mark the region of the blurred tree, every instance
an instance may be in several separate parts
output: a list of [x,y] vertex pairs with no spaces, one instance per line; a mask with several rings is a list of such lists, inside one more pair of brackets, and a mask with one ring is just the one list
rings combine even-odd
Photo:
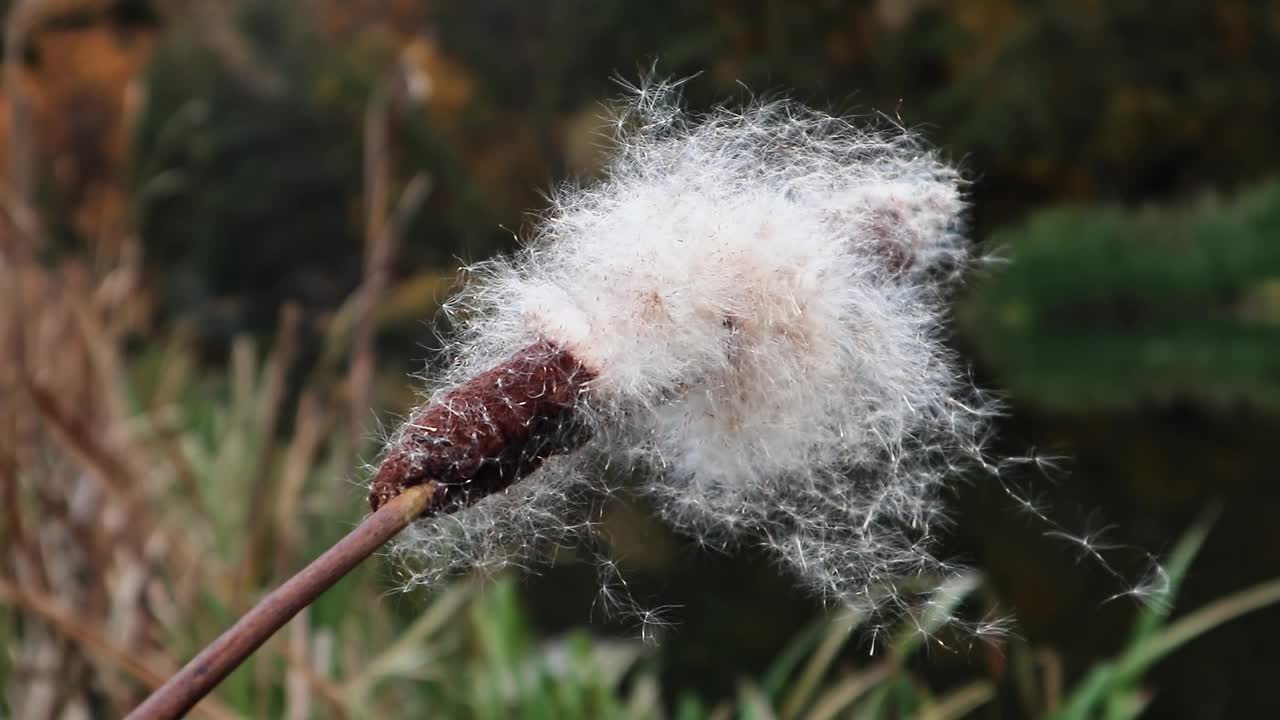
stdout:
[[1271,182],[1226,201],[1213,199],[1189,209],[1167,208],[1127,211],[1114,208],[1048,210],[1036,214],[1020,226],[996,234],[992,239],[1012,261],[975,288],[961,313],[965,334],[976,353],[996,371],[1000,383],[1014,392],[1020,404],[1067,412],[1132,411],[1147,405],[1194,404],[1203,408],[1225,410],[1242,406],[1275,412],[1280,404],[1280,298],[1280,182]]
[[273,307],[293,297],[311,305],[335,305],[357,282],[360,256],[352,205],[360,190],[358,134],[340,113],[309,98],[318,70],[314,61],[319,52],[273,2],[244,14],[242,27],[248,51],[271,46],[273,52],[244,54],[233,65],[195,35],[218,37],[219,31],[192,25],[167,33],[147,72],[147,100],[138,127],[136,161],[138,215],[150,265],[160,271],[171,309],[211,311],[211,300],[243,300],[226,321],[232,324],[228,331],[274,319]]
[[[728,96],[783,88],[804,100],[845,110],[877,110],[930,134],[971,171],[977,235],[1047,202],[1163,198],[1263,177],[1280,169],[1280,96],[1272,87],[1270,70],[1280,65],[1280,11],[1275,4],[1237,0],[1169,6],[1149,0],[1098,2],[871,0],[788,3],[777,0],[629,3],[618,0],[556,0],[538,4],[501,0],[475,6],[431,1],[383,3],[274,0],[261,3],[188,3],[174,7],[143,2],[84,2],[40,28],[169,24],[145,78],[149,91],[135,155],[141,223],[157,268],[185,274],[168,296],[190,300],[270,290],[261,306],[290,295],[329,305],[353,284],[360,199],[358,146],[365,98],[397,66],[419,78],[422,107],[405,107],[398,119],[402,174],[429,167],[438,190],[413,227],[404,263],[448,264],[508,246],[528,211],[545,205],[540,194],[568,175],[592,173],[600,161],[600,100],[618,92],[612,76],[635,80],[655,62],[661,75],[706,74],[686,87],[693,106],[705,106]],[[108,126],[118,127],[120,87],[81,95],[49,115],[91,124],[101,106]],[[74,153],[87,168],[101,142],[91,138]],[[78,172],[69,173],[68,205],[83,195]],[[250,309],[232,325],[275,316]],[[72,140],[49,140],[66,156]],[[80,67],[111,67],[104,58]]]
[[[165,36],[147,70],[147,101],[138,126],[135,175],[138,217],[150,264],[159,276],[172,310],[198,312],[206,318],[205,329],[220,337],[245,329],[261,332],[271,326],[279,303],[295,299],[312,308],[333,308],[349,295],[362,274],[363,195],[362,144],[365,109],[371,91],[398,82],[396,48],[383,42],[355,43],[337,50],[296,12],[297,3],[268,1],[187,16]],[[492,236],[476,218],[484,213],[467,196],[467,182],[447,148],[428,127],[409,95],[392,110],[394,152],[402,177],[424,166],[442,176],[449,213],[425,212],[411,233],[425,242],[409,243],[405,251],[411,263],[449,263],[470,238]],[[234,46],[226,39],[228,31],[239,40]]]
[[490,122],[477,124],[473,138],[494,123],[535,127],[551,145],[558,127],[553,120],[617,92],[607,78],[616,73],[632,80],[656,60],[658,72],[680,76],[705,71],[708,76],[686,87],[694,105],[706,105],[747,88],[760,93],[780,88],[803,99],[862,111],[877,110],[924,128],[973,171],[979,228],[1018,218],[1034,205],[1052,200],[1125,199],[1174,195],[1209,184],[1260,178],[1280,167],[1280,99],[1270,77],[1280,64],[1280,8],[1247,0],[1168,5],[1150,0],[1052,3],[1035,0],[978,0],[962,3],[910,0],[792,3],[775,0],[635,3],[562,0],[532,5],[514,0],[499,0],[480,7],[443,4],[430,14],[446,50],[478,75],[477,113],[491,104]]

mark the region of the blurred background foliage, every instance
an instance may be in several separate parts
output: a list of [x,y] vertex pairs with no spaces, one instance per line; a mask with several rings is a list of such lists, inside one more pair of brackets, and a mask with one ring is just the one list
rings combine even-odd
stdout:
[[[759,556],[710,557],[650,521],[644,507],[619,503],[605,521],[635,595],[667,610],[636,623],[592,612],[596,578],[568,552],[542,575],[466,580],[433,594],[394,595],[390,568],[374,563],[336,588],[231,680],[203,712],[221,717],[512,717],[1266,717],[1280,705],[1268,681],[1280,670],[1280,612],[1196,615],[1198,609],[1258,607],[1280,565],[1274,450],[1280,407],[1280,4],[1259,1],[787,0],[567,0],[449,3],[430,0],[29,0],[5,2],[4,178],[0,409],[4,713],[19,717],[114,717],[252,601],[361,516],[358,463],[374,454],[376,428],[413,402],[412,373],[438,342],[431,319],[462,263],[512,248],[559,181],[593,177],[607,153],[601,104],[647,72],[686,77],[692,107],[781,93],[844,113],[879,113],[922,132],[970,177],[972,237],[999,261],[982,266],[958,301],[956,342],[983,385],[1004,391],[1011,411],[998,433],[1000,450],[1064,458],[1054,478],[1020,477],[1072,529],[1108,531],[1107,540],[1185,558],[1171,616],[1114,595],[1116,582],[1014,512],[998,486],[957,481],[951,551],[979,569],[958,612],[975,618],[1013,614],[1016,633],[992,647],[940,633],[937,645],[893,644],[853,618],[826,615]],[[1140,573],[1142,554],[1119,548],[1107,555],[1122,574]],[[1222,508],[1211,534],[1194,521],[1209,504]]]
[[1147,407],[1185,403],[1207,411],[1227,413],[1237,410],[1276,412],[1280,355],[1280,289],[1280,185],[1273,181],[1226,198],[1208,197],[1193,203],[1128,210],[1115,206],[1071,207],[1036,212],[1024,222],[991,234],[990,243],[1017,260],[982,283],[963,310],[963,326],[974,347],[1016,397],[1058,413],[1135,412]]

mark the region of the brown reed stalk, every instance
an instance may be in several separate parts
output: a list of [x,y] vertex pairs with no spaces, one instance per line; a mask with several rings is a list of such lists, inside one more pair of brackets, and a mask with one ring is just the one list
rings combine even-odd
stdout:
[[269,513],[271,483],[268,478],[273,454],[274,440],[279,427],[280,414],[285,398],[288,372],[292,367],[298,346],[302,314],[301,308],[293,301],[284,305],[279,314],[277,344],[265,361],[257,415],[259,435],[262,439],[250,484],[247,512],[247,527],[250,537],[240,568],[240,587],[251,587],[259,572],[260,548],[268,544],[269,525],[265,520]]
[[21,233],[37,240],[39,235],[34,232],[37,222],[31,203],[34,192],[34,161],[35,145],[32,141],[32,101],[22,81],[23,55],[28,47],[27,36],[39,4],[38,0],[21,0],[12,4],[5,19],[3,61],[3,85],[8,107],[8,131],[6,139],[7,166],[5,173],[8,186],[5,201],[13,223]]
[[392,264],[407,226],[430,192],[430,177],[423,173],[416,173],[391,205],[391,185],[397,170],[392,123],[396,100],[388,91],[375,91],[371,96],[366,109],[364,131],[364,181],[366,204],[365,250],[363,279],[354,296],[351,362],[349,372],[350,427],[353,439],[359,442],[366,434],[376,358],[374,344],[377,328],[374,315],[390,284]]
[[410,487],[387,503],[305,568],[267,596],[179,671],[127,716],[126,720],[157,720],[182,717],[283,625],[410,523],[430,510],[437,483],[429,482]]

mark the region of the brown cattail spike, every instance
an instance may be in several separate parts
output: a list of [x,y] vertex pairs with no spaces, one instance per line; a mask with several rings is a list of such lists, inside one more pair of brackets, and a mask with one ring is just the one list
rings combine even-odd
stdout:
[[428,513],[448,513],[483,497],[501,491],[538,468],[547,457],[579,447],[589,434],[574,412],[580,395],[593,376],[571,353],[545,341],[538,342],[456,388],[414,414],[382,462],[373,481],[369,499],[374,510],[409,487],[434,480],[438,487]]

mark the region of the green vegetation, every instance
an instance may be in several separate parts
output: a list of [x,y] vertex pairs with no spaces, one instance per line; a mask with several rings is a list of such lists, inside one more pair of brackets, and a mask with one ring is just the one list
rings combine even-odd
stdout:
[[[1278,581],[1233,594],[1170,622],[1175,596],[1211,525],[1206,516],[1176,546],[1125,647],[1064,693],[1057,656],[1012,634],[982,637],[948,620],[1002,612],[978,575],[962,576],[935,590],[923,613],[891,628],[870,628],[865,617],[840,612],[814,621],[758,676],[742,677],[732,697],[668,696],[660,680],[663,652],[643,641],[576,630],[547,637],[535,628],[513,577],[465,578],[428,594],[397,595],[381,563],[370,563],[326,594],[226,682],[201,711],[207,717],[323,717],[578,718],[781,719],[998,717],[1047,714],[1057,720],[1134,718],[1150,697],[1143,679],[1152,665],[1197,636],[1252,610],[1280,601]],[[13,537],[24,559],[50,576],[48,590],[3,581],[0,642],[17,652],[0,661],[3,674],[15,677],[24,650],[50,640],[73,648],[113,681],[106,699],[117,712],[232,621],[248,600],[271,587],[352,524],[361,513],[356,490],[346,482],[355,444],[335,415],[341,384],[335,376],[315,373],[290,413],[282,382],[291,364],[290,319],[271,352],[261,353],[248,338],[236,342],[226,376],[193,374],[195,356],[181,333],[126,360],[89,314],[79,334],[57,338],[70,357],[90,352],[95,373],[117,368],[114,385],[92,382],[98,425],[91,429],[60,411],[85,388],[55,380],[53,365],[30,377],[31,409],[60,431],[31,450],[46,454],[66,449],[115,479],[99,502],[106,515],[132,506],[128,525],[93,534],[70,504],[40,500],[84,492],[85,476],[61,465],[45,467],[41,492],[35,490],[36,465],[25,465],[18,500],[26,517],[39,517],[46,530],[64,528],[85,544],[50,553],[29,534]],[[145,556],[146,593],[126,593],[111,571]],[[144,623],[145,653],[121,645],[130,618]],[[938,686],[927,669],[938,660],[959,663],[959,675]],[[105,602],[74,609],[66,604],[67,582]],[[66,296],[44,305],[47,323],[83,299]],[[93,558],[79,577],[58,579],[69,557]],[[60,677],[57,688],[69,692],[75,685]]]
[[1077,208],[1042,211],[1016,227],[993,234],[990,244],[1008,263],[995,266],[976,286],[961,314],[966,340],[1021,403],[1056,411],[1137,410],[1145,406],[1190,403],[1220,411],[1242,406],[1274,412],[1280,405],[1280,299],[1280,183],[1271,182],[1224,200],[1205,201],[1190,207],[1155,207],[1134,211],[1117,208]]
[[[551,184],[598,171],[601,101],[644,72],[697,77],[685,86],[692,108],[750,94],[786,93],[812,105],[885,116],[921,131],[970,176],[974,240],[1010,261],[981,271],[957,309],[959,347],[975,361],[982,384],[1011,398],[997,441],[1007,452],[1062,456],[1063,480],[1032,488],[1064,526],[1113,525],[1117,541],[1163,550],[1204,506],[1222,501],[1213,537],[1200,520],[1164,559],[1168,577],[1139,609],[1063,557],[1069,554],[1001,503],[999,488],[956,481],[954,550],[983,570],[947,595],[961,618],[1016,617],[1014,632],[986,643],[926,618],[875,631],[860,617],[819,615],[757,556],[715,558],[654,529],[638,504],[605,518],[641,596],[675,597],[677,627],[656,646],[586,612],[595,578],[576,576],[571,552],[546,576],[465,577],[432,593],[401,593],[392,567],[376,558],[334,588],[237,672],[197,714],[207,717],[864,718],[1002,718],[1261,717],[1274,706],[1276,610],[1224,623],[1276,601],[1280,563],[1274,447],[1280,391],[1280,5],[1244,0],[1193,3],[861,0],[851,2],[496,0],[488,3],[77,0],[26,4],[35,15],[4,100],[0,229],[0,717],[117,717],[264,593],[356,523],[365,511],[360,464],[376,452],[377,428],[411,403],[438,307],[465,262],[509,248]],[[431,188],[418,203],[397,204],[416,179]],[[24,135],[14,110],[25,93],[32,116]],[[10,197],[32,199],[34,223]]]

